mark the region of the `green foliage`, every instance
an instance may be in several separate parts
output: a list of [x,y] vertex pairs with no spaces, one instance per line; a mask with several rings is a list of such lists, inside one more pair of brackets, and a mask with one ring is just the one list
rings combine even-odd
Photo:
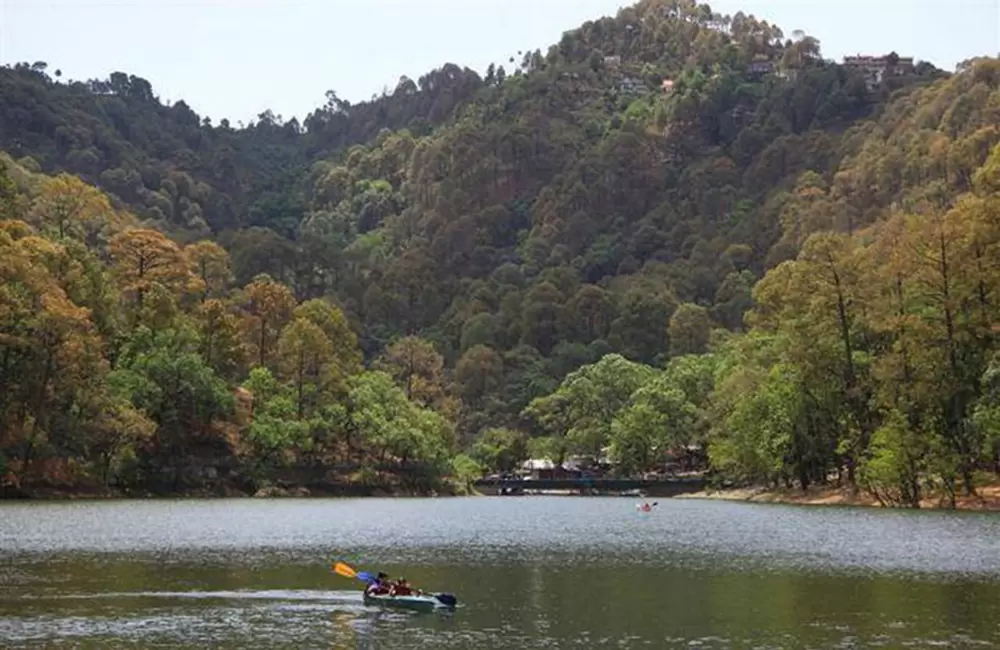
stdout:
[[469,451],[469,455],[485,468],[491,470],[505,472],[513,471],[527,454],[524,437],[521,433],[507,429],[497,428],[486,429],[479,435]]
[[692,442],[691,438],[696,422],[696,409],[668,376],[664,375],[650,381],[633,392],[628,404],[619,411],[612,423],[611,456],[619,465],[619,471],[627,475],[633,475],[647,468],[663,464],[665,452],[671,449],[682,449]]
[[[200,488],[218,479],[217,465],[238,466],[242,483],[266,485],[283,472],[305,472],[311,467],[357,462],[396,465],[395,471],[426,487],[451,470],[449,462],[455,451],[453,423],[430,407],[445,407],[441,356],[422,359],[411,400],[386,374],[363,373],[358,338],[343,311],[324,298],[298,301],[287,286],[261,273],[241,291],[228,286],[227,252],[207,241],[182,248],[157,230],[136,228],[131,215],[109,211],[107,196],[69,176],[37,180],[21,168],[31,194],[5,182],[5,201],[27,205],[38,220],[38,231],[26,222],[10,219],[0,229],[0,367],[5,387],[1,400],[0,453],[17,483],[93,480],[111,486],[169,492]],[[63,474],[76,465],[85,472],[70,479]],[[375,484],[391,480],[374,473]]]
[[554,463],[562,463],[567,453],[566,440],[560,436],[542,436],[528,439],[527,444],[528,455],[533,459],[546,459]]
[[615,415],[629,400],[632,394],[641,386],[652,380],[657,371],[650,367],[630,361],[619,355],[613,354],[606,356],[596,363],[581,368],[569,374],[554,394],[534,400],[525,410],[525,415],[536,421],[542,430],[565,435],[570,451],[598,458],[611,437],[612,423]]
[[885,505],[902,505],[919,508],[922,492],[922,485],[927,468],[928,449],[924,432],[914,431],[902,413],[894,411],[886,415],[885,423],[873,435],[868,454],[860,468],[859,479],[862,485]]
[[374,482],[374,463],[404,474],[414,464],[448,474],[458,447],[490,469],[506,467],[529,451],[560,459],[571,452],[598,457],[607,446],[628,472],[660,464],[678,448],[706,444],[715,471],[732,480],[819,484],[834,475],[900,502],[914,500],[906,480],[953,495],[996,457],[998,439],[990,365],[994,351],[998,109],[998,61],[983,57],[950,76],[928,65],[896,70],[874,89],[848,67],[823,60],[815,38],[786,39],[779,28],[742,13],[725,17],[693,1],[647,0],[566,33],[546,54],[530,51],[512,71],[492,66],[485,80],[451,63],[356,106],[332,93],[302,124],[265,111],[250,125],[210,124],[181,101],[165,106],[144,79],[116,71],[107,79],[65,83],[26,63],[0,68],[0,144],[21,158],[0,157],[0,281],[0,454],[21,474],[39,457],[102,459],[104,467],[135,467],[134,481],[181,486],[183,457],[202,452],[240,458],[269,471],[360,463]]
[[470,456],[461,453],[452,458],[452,474],[455,480],[468,492],[471,492],[473,483],[481,478],[484,474],[484,469],[482,465]]
[[246,440],[254,447],[255,453],[260,462],[278,465],[285,464],[286,453],[300,448],[307,449],[311,441],[309,435],[309,424],[299,417],[295,398],[286,387],[278,382],[267,368],[256,367],[251,370],[248,378],[243,387],[253,395],[253,409],[252,420],[245,433]]
[[355,442],[379,451],[383,460],[391,457],[402,466],[413,463],[439,468],[446,462],[454,448],[453,425],[438,413],[418,405],[407,399],[405,394],[393,381],[392,376],[380,371],[366,371],[350,379],[346,407],[346,427],[355,437]]
[[710,447],[712,464],[720,471],[742,481],[759,481],[775,485],[784,477],[785,460],[800,429],[804,415],[801,400],[801,393],[792,374],[794,369],[787,366],[776,365],[761,375],[739,377],[741,385],[751,381],[754,387],[741,393],[735,400],[725,418],[720,424],[720,434]]

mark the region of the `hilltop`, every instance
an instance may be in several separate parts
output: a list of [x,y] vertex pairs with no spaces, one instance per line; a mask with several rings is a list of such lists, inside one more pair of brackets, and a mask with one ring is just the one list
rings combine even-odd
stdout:
[[[58,187],[43,179],[66,171],[99,189],[94,218],[117,214],[110,232],[69,234],[88,249],[98,274],[114,274],[113,241],[131,224],[167,234],[179,250],[209,250],[227,269],[212,292],[218,319],[233,318],[233,356],[220,368],[195,333],[188,346],[223,387],[245,386],[266,368],[300,406],[276,414],[270,440],[285,466],[328,465],[353,456],[343,412],[350,404],[350,378],[386,368],[409,404],[445,422],[431,427],[442,442],[434,459],[465,450],[483,465],[500,468],[531,451],[557,456],[605,447],[638,467],[694,440],[716,449],[714,468],[744,480],[824,481],[839,468],[853,485],[887,409],[872,359],[893,349],[885,329],[860,330],[868,313],[845,320],[848,363],[775,349],[765,353],[741,348],[811,307],[773,302],[806,286],[771,289],[767,308],[784,315],[777,321],[761,320],[763,293],[826,233],[867,247],[878,229],[902,214],[942,214],[985,187],[974,186],[996,145],[998,63],[983,57],[950,74],[894,53],[840,63],[823,60],[817,40],[740,13],[730,17],[691,2],[648,0],[567,33],[545,53],[530,52],[511,70],[493,66],[484,77],[451,63],[366,104],[351,105],[328,92],[328,102],[300,123],[266,113],[246,128],[208,124],[182,102],[164,106],[148,81],[119,72],[104,80],[63,83],[41,63],[0,69],[0,148],[8,152],[22,207],[3,216],[23,219],[55,245],[67,246]],[[723,442],[734,439],[733,405],[719,394],[738,360],[752,354],[763,369],[791,364],[820,385],[835,376],[843,391],[826,396],[824,422],[803,414],[785,421],[776,440],[745,441],[739,454]],[[346,328],[327,332],[342,378],[328,385],[329,362],[313,367],[310,383],[266,354],[267,339],[285,339],[295,305],[323,303]],[[121,312],[96,326],[112,366],[139,330],[182,332],[203,318],[188,294],[174,291],[170,318],[138,317],[114,292],[136,291],[119,273],[109,300]],[[993,344],[972,333],[978,360],[963,371],[971,396],[953,411],[961,423],[985,394],[982,377]],[[266,327],[250,292],[265,285],[284,305]],[[225,409],[205,415],[204,425],[230,424],[231,449],[250,426]],[[22,424],[3,433],[8,462],[23,471]],[[66,459],[88,454],[59,442],[54,430],[47,432],[45,455]],[[644,395],[643,424],[618,422],[622,409]],[[702,382],[679,395],[670,392],[683,364]],[[133,396],[128,401],[152,420],[151,440],[161,435],[165,423]],[[304,432],[308,391],[323,422]],[[663,400],[668,393],[689,420],[668,417]],[[93,296],[69,297],[97,320]],[[374,451],[369,452],[406,463],[411,451]],[[161,453],[160,464],[177,466],[176,450]],[[618,390],[610,395],[599,377],[605,369]],[[977,434],[977,446],[987,458],[988,436]],[[978,457],[955,470],[970,476]],[[473,472],[475,463],[463,455],[457,464]],[[684,435],[660,439],[683,423]],[[787,389],[815,398],[810,386]],[[776,457],[754,459],[764,446]],[[4,408],[24,411],[15,397]]]

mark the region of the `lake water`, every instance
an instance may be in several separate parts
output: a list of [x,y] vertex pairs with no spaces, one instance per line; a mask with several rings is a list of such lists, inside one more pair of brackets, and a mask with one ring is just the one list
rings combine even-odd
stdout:
[[[415,649],[658,648],[734,649],[1000,648],[1000,515],[801,507],[662,498],[651,513],[640,513],[628,498],[498,497],[439,499],[186,500],[0,504],[0,648],[227,648]],[[415,586],[457,594],[461,605],[453,612],[407,613],[364,606],[359,584],[330,572],[332,558],[346,559],[356,568],[406,576]]]

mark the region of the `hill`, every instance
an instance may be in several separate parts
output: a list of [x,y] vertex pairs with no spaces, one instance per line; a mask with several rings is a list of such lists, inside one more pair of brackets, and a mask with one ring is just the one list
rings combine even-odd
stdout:
[[[842,390],[826,397],[827,420],[805,419],[784,422],[777,441],[752,438],[738,443],[731,409],[771,407],[729,402],[736,365],[762,337],[813,308],[780,301],[796,287],[769,290],[776,321],[760,316],[765,293],[831,233],[867,251],[873,232],[908,215],[944,214],[973,195],[988,201],[989,190],[976,186],[997,140],[997,60],[975,60],[953,75],[890,54],[874,79],[856,67],[823,60],[817,41],[743,14],[722,17],[703,4],[648,0],[565,34],[547,53],[529,52],[515,69],[491,68],[484,78],[451,64],[374,101],[350,107],[332,94],[302,125],[266,114],[247,128],[206,124],[183,103],[162,106],[148,82],[118,72],[106,81],[63,84],[40,64],[0,69],[0,145],[19,161],[18,177],[69,172],[100,188],[118,222],[151,225],[196,252],[218,243],[233,275],[214,288],[219,318],[248,319],[261,306],[247,294],[265,285],[279,294],[284,315],[296,304],[327,305],[353,334],[326,332],[333,347],[356,335],[359,366],[341,371],[347,386],[362,366],[388,369],[407,401],[457,427],[458,444],[484,465],[502,466],[525,453],[526,434],[535,452],[598,451],[606,445],[638,470],[691,440],[707,442],[716,469],[740,480],[822,481],[840,467],[852,486],[890,412],[874,384],[862,386],[859,367],[876,374],[874,360],[899,342],[870,322],[859,343],[844,335],[846,370],[831,359],[771,356],[755,359],[766,370],[780,362],[806,369],[817,383],[839,376]],[[114,272],[113,233],[65,232],[56,206],[66,202],[51,182],[22,180],[25,219],[54,245],[75,235],[109,274]],[[239,356],[210,371],[225,386],[282,371],[264,350],[298,320],[285,316],[237,335]],[[197,320],[195,303],[184,293],[172,295],[173,316],[152,327],[115,296],[119,321],[100,332],[110,362],[142,326],[180,332]],[[315,431],[306,439],[274,434],[285,466],[328,466],[351,455],[338,445],[319,446]],[[972,393],[951,411],[961,429],[983,395],[981,372],[993,343],[983,340],[965,377]],[[308,389],[291,374],[283,377],[301,405],[274,420],[289,432],[310,419],[302,404]],[[975,452],[959,449],[967,479],[989,454],[985,433]],[[317,384],[309,388],[339,414],[350,402],[345,393]],[[323,436],[349,441],[351,428],[329,414]],[[186,268],[205,283],[208,262],[190,253]],[[665,415],[668,393],[694,422]],[[207,362],[205,343],[192,333],[193,356]],[[7,445],[6,457],[24,471],[24,456]],[[695,384],[673,394],[680,369]],[[841,319],[850,334],[869,315]],[[75,453],[51,443],[46,453],[65,458]],[[794,449],[803,426],[810,451]],[[661,432],[680,428],[686,435],[663,441]],[[813,396],[809,385],[782,388]],[[618,422],[633,405],[632,426]],[[384,452],[405,464],[408,452]],[[621,385],[615,392],[602,389],[605,379]],[[114,291],[136,291],[120,278]],[[759,445],[778,455],[761,460]]]

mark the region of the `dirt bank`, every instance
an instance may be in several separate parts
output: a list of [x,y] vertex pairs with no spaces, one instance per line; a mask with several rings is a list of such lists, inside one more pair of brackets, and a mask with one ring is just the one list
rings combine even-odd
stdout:
[[[709,490],[676,496],[675,498],[710,499],[767,503],[777,503],[807,505],[829,505],[871,507],[883,507],[875,498],[863,493],[853,497],[847,489],[834,487],[819,487],[804,491],[800,489],[780,490],[770,490],[762,488],[751,488],[716,490]],[[956,508],[960,510],[979,510],[1000,511],[1000,483],[978,488],[976,496],[959,496],[956,500]],[[922,500],[920,506],[926,509],[948,509],[950,505],[947,499],[935,497]]]

